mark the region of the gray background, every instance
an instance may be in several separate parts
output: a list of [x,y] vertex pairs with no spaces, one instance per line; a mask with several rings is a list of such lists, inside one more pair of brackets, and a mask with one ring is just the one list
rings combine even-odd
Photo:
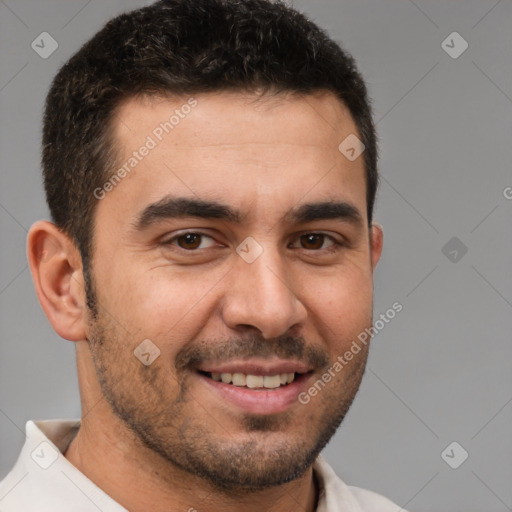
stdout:
[[[382,178],[375,217],[385,230],[385,250],[375,275],[375,317],[398,300],[404,308],[375,338],[363,386],[345,422],[323,453],[344,481],[382,493],[412,511],[500,512],[512,509],[512,322],[512,234],[511,225],[512,201],[506,198],[507,187],[512,187],[511,157],[512,99],[512,1],[373,0],[304,0],[295,2],[355,56],[368,83],[381,143],[380,169]],[[47,88],[58,67],[113,15],[145,3],[140,1],[60,0],[37,2],[26,0],[0,0],[1,73],[0,78],[1,140],[0,235],[0,479],[11,469],[24,440],[24,423],[29,419],[80,417],[80,410],[73,344],[56,336],[38,303],[26,263],[25,246],[27,230],[34,221],[48,216],[41,185],[39,159],[42,108]],[[59,48],[46,60],[31,49],[31,42],[45,30],[57,40]],[[454,440],[470,454],[467,460],[454,470],[440,457],[443,450]],[[470,44],[467,50],[455,60],[446,53],[441,43],[455,30]],[[441,249],[454,236],[469,250],[453,263]],[[460,447],[449,453],[452,461],[460,460]],[[454,52],[460,48],[459,41],[447,39]]]

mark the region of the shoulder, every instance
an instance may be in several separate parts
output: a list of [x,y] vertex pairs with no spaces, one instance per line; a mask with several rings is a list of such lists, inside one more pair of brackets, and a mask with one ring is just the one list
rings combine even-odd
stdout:
[[345,484],[336,474],[332,467],[328,463],[320,454],[313,467],[316,476],[319,484],[320,495],[317,512],[340,512],[348,510],[352,512],[408,512],[387,498],[375,492],[362,488]]
[[364,512],[406,512],[405,510],[387,498],[379,494],[369,490],[352,486],[348,486],[352,494]]

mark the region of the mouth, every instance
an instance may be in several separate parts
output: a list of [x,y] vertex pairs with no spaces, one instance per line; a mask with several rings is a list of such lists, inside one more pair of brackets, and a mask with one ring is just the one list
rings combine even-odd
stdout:
[[270,414],[276,414],[287,411],[295,407],[304,407],[299,400],[300,393],[305,390],[308,382],[313,374],[313,370],[302,371],[278,372],[272,369],[262,370],[251,369],[249,374],[238,371],[209,371],[197,369],[196,374],[199,379],[199,383],[205,393],[209,393],[215,398],[221,400],[223,404],[233,407],[240,412],[263,415]]
[[287,386],[296,380],[299,376],[304,375],[304,373],[294,372],[289,372],[272,375],[259,375],[240,373],[238,372],[234,373],[222,372],[224,373],[208,372],[198,370],[199,373],[204,376],[217,382],[221,382],[225,384],[229,384],[237,387],[246,388],[254,390],[264,390],[281,388]]

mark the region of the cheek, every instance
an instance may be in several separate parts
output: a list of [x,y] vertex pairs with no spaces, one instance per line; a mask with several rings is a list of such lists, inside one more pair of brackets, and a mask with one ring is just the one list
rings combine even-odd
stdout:
[[[149,338],[162,347],[169,346],[173,347],[183,339],[189,339],[205,325],[215,306],[212,301],[213,291],[220,278],[217,272],[205,272],[200,274],[190,269],[177,269],[168,265],[156,267],[137,273],[133,264],[133,271],[117,272],[109,277],[109,281],[103,284],[105,309],[137,339]],[[173,340],[179,333],[179,339]]]
[[340,272],[323,279],[311,280],[308,286],[302,288],[308,292],[304,294],[303,301],[308,310],[312,322],[316,327],[323,339],[327,340],[334,352],[339,352],[361,332],[372,323],[373,286],[371,277],[364,272],[357,272],[349,275],[340,270]]

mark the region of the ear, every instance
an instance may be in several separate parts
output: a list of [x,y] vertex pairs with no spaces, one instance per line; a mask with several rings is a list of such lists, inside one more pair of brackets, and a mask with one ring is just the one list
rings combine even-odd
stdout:
[[87,323],[87,312],[81,256],[78,250],[69,237],[49,221],[37,221],[29,231],[27,242],[27,251],[30,268],[35,287],[39,300],[44,311],[55,331],[63,338],[72,341],[86,340],[85,330]]
[[375,268],[378,262],[382,253],[383,243],[383,231],[382,226],[375,223],[373,223],[371,227],[370,238],[370,253],[372,269],[376,269]]

